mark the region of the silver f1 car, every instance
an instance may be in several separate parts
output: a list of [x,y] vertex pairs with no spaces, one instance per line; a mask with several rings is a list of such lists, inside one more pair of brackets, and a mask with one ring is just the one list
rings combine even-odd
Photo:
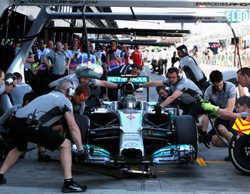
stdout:
[[[109,77],[107,81],[111,81],[122,84],[122,93],[119,101],[108,102],[108,101],[103,102],[104,107],[94,110],[90,115],[90,127],[87,147],[91,157],[85,163],[108,165],[116,166],[132,172],[132,166],[139,165],[151,166],[155,164],[185,164],[194,162],[196,158],[198,150],[197,135],[197,131],[195,121],[192,116],[186,115],[177,116],[175,108],[166,108],[159,113],[154,112],[154,107],[155,103],[137,100],[134,94],[135,89],[137,85],[148,81],[148,77],[143,76],[139,77]],[[76,146],[73,146],[72,150],[73,154],[77,152]]]

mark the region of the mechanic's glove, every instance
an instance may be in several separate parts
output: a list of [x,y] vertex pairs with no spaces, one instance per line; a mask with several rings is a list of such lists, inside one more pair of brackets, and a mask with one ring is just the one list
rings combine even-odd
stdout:
[[155,114],[158,114],[156,115],[161,114],[162,107],[160,105],[156,105],[156,107],[155,105],[153,111],[155,111]]
[[207,147],[209,150],[210,148],[210,139],[208,133],[205,131],[199,131],[201,143],[202,141],[206,148]]
[[219,117],[219,112],[218,114],[219,106],[212,105],[211,103],[202,103],[201,105],[202,109],[209,113],[212,113],[210,114],[216,117]]
[[83,149],[78,151],[77,153],[77,157],[79,162],[83,162],[90,158],[90,156],[87,148],[85,148]]

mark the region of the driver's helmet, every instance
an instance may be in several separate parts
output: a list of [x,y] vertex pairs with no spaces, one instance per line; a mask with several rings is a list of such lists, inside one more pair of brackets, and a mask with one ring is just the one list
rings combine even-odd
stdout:
[[129,95],[133,94],[135,90],[134,85],[133,83],[129,82],[125,84],[127,85],[124,86],[124,91],[125,95]]
[[95,78],[99,79],[102,75],[103,73],[103,69],[100,65],[94,64],[89,64],[81,63],[83,64],[79,64],[76,68],[76,74],[78,78],[86,77],[87,78]]

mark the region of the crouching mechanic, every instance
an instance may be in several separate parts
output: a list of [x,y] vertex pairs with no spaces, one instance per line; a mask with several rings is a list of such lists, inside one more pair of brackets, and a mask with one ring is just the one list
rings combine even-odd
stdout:
[[[204,98],[205,102],[210,102],[215,105],[228,110],[229,111],[233,112],[235,106],[236,96],[236,87],[231,82],[223,81],[223,76],[221,72],[217,70],[213,70],[210,75],[210,79],[212,83],[206,90],[204,94]],[[212,140],[213,145],[218,146],[225,146],[219,142],[222,142],[218,140],[217,131],[220,133],[223,131],[227,131],[227,129],[230,129],[232,125],[231,121],[220,118],[216,118],[213,122],[214,126],[208,133],[204,127],[202,133],[206,135],[206,133],[207,133],[207,137]],[[203,119],[203,122],[208,124],[209,120],[207,116],[203,116],[202,121]],[[227,139],[231,139],[228,135],[224,133],[224,135],[220,134]]]
[[[74,116],[76,122],[79,127],[81,134],[82,139],[82,143],[85,144],[87,143],[87,138],[88,130],[90,126],[90,122],[88,117],[87,116],[83,114],[85,107],[84,102],[89,98],[90,94],[90,90],[88,86],[86,85],[81,84],[75,89],[75,93],[72,97],[71,101],[73,106],[73,110]],[[66,137],[70,140],[72,141],[72,138],[69,130],[67,126],[66,129]]]
[[61,79],[68,79],[72,81],[74,85],[75,89],[79,84],[83,84],[86,85],[90,88],[91,92],[90,96],[87,101],[86,104],[90,109],[99,104],[99,94],[98,87],[113,88],[113,89],[118,87],[118,85],[114,83],[108,82],[104,80],[99,80],[99,79],[102,75],[103,71],[102,66],[93,64],[89,65],[85,64],[79,64],[76,69],[76,73],[71,75],[66,76],[63,78],[54,81],[49,84],[49,87],[53,87],[57,86]]
[[182,77],[179,75],[179,71],[176,67],[172,67],[168,69],[168,73],[167,74],[168,80],[164,81],[156,81],[152,82],[152,81],[141,85],[141,88],[142,87],[163,86],[168,85],[170,86],[170,90],[173,94],[166,96],[166,99],[156,108],[159,109],[166,107],[172,103],[177,100],[181,101],[185,110],[184,110],[183,114],[189,114],[193,116],[193,117],[197,119],[198,115],[202,113],[203,113],[200,103],[198,103],[196,98],[192,96],[195,95],[202,95],[201,91],[190,79]]
[[250,112],[250,97],[248,96],[243,96],[236,100],[236,107],[237,113],[232,112],[226,109],[221,108],[218,106],[213,105],[210,103],[202,103],[202,107],[205,111],[214,115],[218,117],[221,117],[226,119],[233,120],[237,118],[240,118],[250,121],[250,116],[249,118]]
[[42,146],[53,151],[59,147],[60,147],[60,158],[64,176],[64,183],[62,188],[62,192],[84,192],[87,188],[86,184],[83,186],[76,183],[72,178],[72,173],[71,169],[72,165],[71,144],[69,140],[63,137],[53,130],[51,126],[57,121],[63,117],[65,118],[74,141],[77,147],[79,160],[83,160],[86,156],[84,152],[79,128],[76,123],[73,113],[73,108],[70,99],[74,92],[72,83],[68,80],[62,80],[55,89],[55,90],[45,95],[38,97],[25,106],[17,110],[12,120],[10,128],[10,135],[12,142],[15,146],[8,154],[3,164],[0,169],[0,184],[5,184],[6,182],[4,175],[16,162],[20,156],[27,148],[27,143],[32,142]]

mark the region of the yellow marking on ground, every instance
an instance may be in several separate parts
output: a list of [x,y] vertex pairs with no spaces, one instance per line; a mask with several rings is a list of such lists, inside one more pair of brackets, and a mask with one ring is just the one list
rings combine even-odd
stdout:
[[196,161],[199,166],[207,166],[206,163],[206,161],[202,158],[197,158]]
[[206,161],[207,164],[225,164],[227,162],[223,161]]
[[160,173],[164,173],[168,171],[166,170],[159,170],[156,172]]

